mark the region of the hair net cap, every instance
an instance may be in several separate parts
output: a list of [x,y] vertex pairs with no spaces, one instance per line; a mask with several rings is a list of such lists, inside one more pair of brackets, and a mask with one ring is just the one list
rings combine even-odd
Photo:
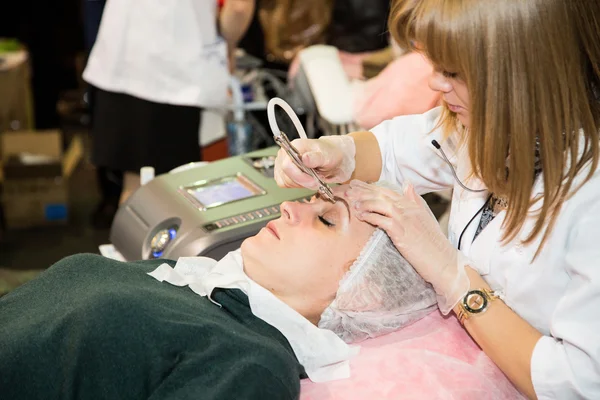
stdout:
[[318,326],[332,331],[348,343],[375,337],[395,331],[402,327],[420,319],[435,309],[437,302],[435,292],[430,284],[424,281],[408,262],[400,254],[391,240],[383,230],[376,229],[359,256],[341,281],[335,299],[323,313]]

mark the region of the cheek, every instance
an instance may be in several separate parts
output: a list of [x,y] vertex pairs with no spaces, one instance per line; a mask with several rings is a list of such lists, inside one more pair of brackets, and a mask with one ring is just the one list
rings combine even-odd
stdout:
[[347,251],[347,246],[341,246],[340,240],[330,240],[324,240],[314,241],[311,248],[306,250],[303,254],[299,255],[300,259],[304,260],[301,267],[302,271],[310,276],[309,280],[311,285],[332,286],[337,289],[337,284],[344,272],[343,265],[347,260],[348,256]]
[[258,283],[266,287],[271,287],[280,277],[278,275],[280,270],[287,264],[286,259],[287,259],[285,249],[270,242],[268,237],[264,237],[261,234],[247,239],[241,244],[241,251],[244,262],[244,269],[247,275]]
[[354,231],[354,236],[349,236],[339,237],[338,240],[330,241],[323,246],[322,264],[330,267],[327,275],[340,278],[346,273],[348,268],[360,253],[366,241],[358,232]]
[[457,86],[455,86],[455,90],[457,95],[465,107],[468,108],[470,101],[469,96],[468,89],[465,84],[457,84]]
[[306,248],[302,254],[299,254],[300,257],[307,261],[306,266],[315,271],[321,271],[323,266],[334,265],[337,252],[337,249],[335,241],[329,240],[316,240],[311,243],[310,247]]

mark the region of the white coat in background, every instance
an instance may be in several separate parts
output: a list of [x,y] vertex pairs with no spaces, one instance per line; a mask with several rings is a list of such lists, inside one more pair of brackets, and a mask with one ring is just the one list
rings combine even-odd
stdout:
[[201,107],[213,106],[225,104],[229,79],[226,43],[217,33],[217,0],[109,0],[105,6],[98,35],[83,76],[87,82],[106,91],[128,94],[149,101],[166,104]]
[[[516,239],[505,245],[501,244],[502,226],[506,212],[501,211],[473,241],[481,213],[466,227],[468,223],[484,204],[490,192],[470,193],[456,184],[449,167],[430,141],[436,139],[442,146],[464,184],[471,189],[485,188],[483,182],[471,176],[470,162],[465,147],[458,146],[458,138],[454,135],[445,140],[440,130],[434,130],[442,108],[436,108],[422,115],[403,116],[384,122],[371,130],[379,142],[383,164],[380,180],[402,183],[407,180],[413,183],[417,193],[421,194],[453,187],[454,191],[448,230],[450,240],[456,248],[462,231],[461,251],[473,261],[473,265],[493,289],[502,291],[507,305],[544,335],[537,343],[531,360],[531,371],[534,388],[539,399],[600,399],[600,170],[596,170],[592,178],[563,204],[552,232],[538,257],[532,262],[541,237],[527,247],[519,242],[534,225],[534,217],[528,217],[523,230]],[[532,195],[543,193],[543,181],[540,175],[533,186]],[[579,181],[583,180],[590,168],[584,168],[578,176]]]

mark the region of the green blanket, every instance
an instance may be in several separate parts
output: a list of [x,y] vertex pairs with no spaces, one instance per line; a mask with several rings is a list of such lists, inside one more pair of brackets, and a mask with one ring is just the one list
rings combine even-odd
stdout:
[[299,397],[299,381],[303,371],[285,337],[278,330],[252,315],[246,296],[239,290],[214,290],[213,297],[222,308],[189,290],[159,282],[146,274],[165,261],[159,260],[122,263],[93,255],[75,255],[62,260],[33,280],[0,299],[0,398],[7,399],[264,399],[294,399]]

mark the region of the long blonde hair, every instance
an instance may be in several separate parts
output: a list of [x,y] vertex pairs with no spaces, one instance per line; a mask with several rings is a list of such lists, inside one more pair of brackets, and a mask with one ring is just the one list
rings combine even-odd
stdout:
[[[540,211],[533,229],[524,240],[525,245],[544,234],[537,255],[551,231],[562,204],[579,185],[575,183],[575,176],[585,168],[590,168],[582,184],[589,180],[597,167],[599,156],[600,102],[600,0],[394,0],[389,21],[389,28],[394,38],[404,47],[417,42],[416,49],[422,51],[437,69],[454,73],[467,84],[470,98],[470,127],[464,136],[471,161],[473,173],[485,183],[490,191],[508,199],[507,215],[503,227],[503,243],[513,240],[520,233],[532,201],[536,140],[539,141],[539,154],[543,175],[544,190]],[[442,122],[443,127],[456,130],[456,115],[446,110]],[[581,131],[585,138],[583,149],[580,142]]]

